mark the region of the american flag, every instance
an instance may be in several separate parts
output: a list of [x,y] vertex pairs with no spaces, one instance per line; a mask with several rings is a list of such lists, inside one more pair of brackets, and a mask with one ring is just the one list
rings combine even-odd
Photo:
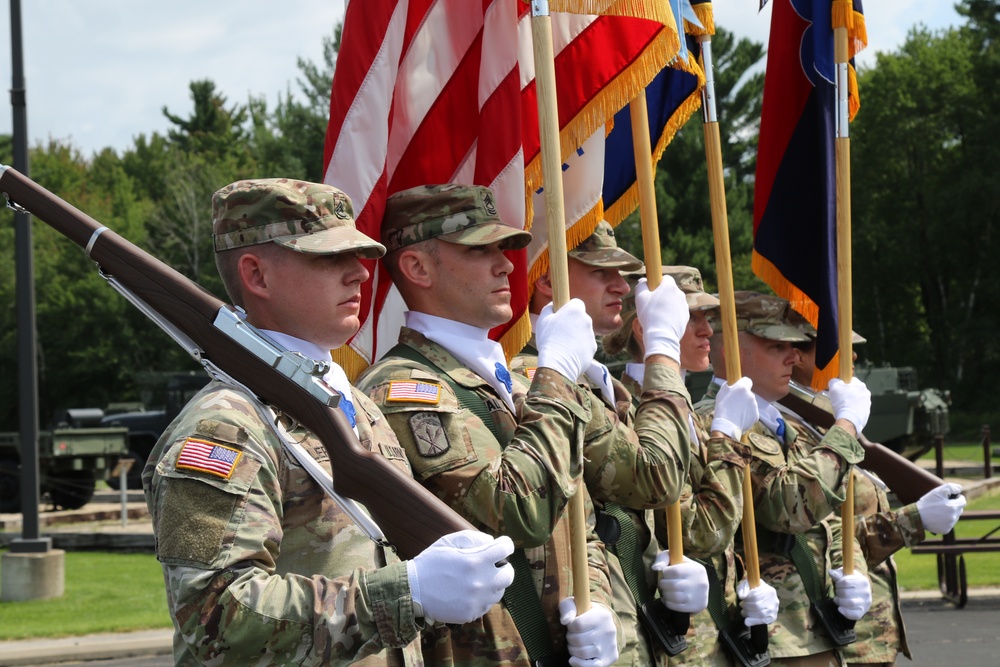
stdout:
[[227,479],[231,476],[239,459],[242,455],[242,451],[215,443],[195,438],[188,438],[183,445],[176,462],[176,468],[204,472]]
[[[515,226],[523,226],[525,207],[519,109],[520,90],[517,44],[518,3],[507,0],[472,2],[465,0],[370,0],[348,3],[331,94],[331,110],[325,149],[325,181],[344,190],[353,200],[358,229],[378,239],[385,198],[391,193],[422,184],[461,182],[492,186],[501,218]],[[362,326],[347,350],[338,350],[335,358],[351,378],[395,344],[404,307],[380,263],[369,267],[373,276],[362,288]],[[524,267],[523,250],[516,264]],[[397,317],[379,317],[383,311]],[[523,310],[525,302],[514,306]]]
[[[370,0],[348,3],[331,93],[331,112],[326,141],[324,181],[342,189],[352,198],[358,229],[377,239],[387,195],[416,185],[455,182],[488,185],[494,190],[502,219],[515,227],[531,227],[530,199],[525,195],[541,187],[537,107],[531,51],[529,6],[519,0]],[[568,156],[634,96],[678,50],[676,29],[661,22],[635,18],[552,14],[563,157]],[[335,359],[352,378],[396,343],[404,307],[380,263],[370,263],[371,279],[362,287],[362,327],[349,345],[335,352]],[[511,356],[527,341],[528,261],[524,250],[511,253],[515,268],[511,276],[514,319],[491,334]]]
[[386,400],[389,401],[412,401],[432,403],[437,403],[440,397],[440,385],[432,383],[427,383],[412,381],[391,381]]

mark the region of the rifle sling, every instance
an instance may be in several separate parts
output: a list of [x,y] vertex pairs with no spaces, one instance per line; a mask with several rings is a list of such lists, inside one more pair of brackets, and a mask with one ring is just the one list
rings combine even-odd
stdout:
[[794,535],[769,531],[757,526],[758,544],[763,545],[762,550],[784,555],[791,560],[802,581],[813,610],[830,639],[838,646],[844,646],[856,641],[856,634],[853,629],[853,623],[839,614],[831,598],[826,596],[822,579],[814,559],[809,551],[805,535],[800,533]]
[[653,595],[646,584],[645,567],[638,543],[638,535],[631,514],[615,502],[606,502],[602,511],[616,520],[620,528],[620,536],[616,542],[606,545],[618,558],[627,584],[637,607],[653,599]]
[[[508,559],[515,571],[514,582],[504,591],[503,600],[513,620],[533,664],[553,654],[552,643],[544,610],[534,584],[532,572],[523,548],[517,548]],[[461,407],[470,411],[486,425],[503,448],[508,444],[502,437],[494,418],[483,400],[474,392],[458,384],[444,371],[414,348],[404,344],[397,344],[385,355],[400,357],[409,361],[429,366],[439,371],[442,380],[451,387]]]

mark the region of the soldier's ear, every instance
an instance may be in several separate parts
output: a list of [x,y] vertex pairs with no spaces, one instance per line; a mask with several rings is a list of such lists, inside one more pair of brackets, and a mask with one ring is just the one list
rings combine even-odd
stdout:
[[535,283],[535,293],[539,294],[543,299],[543,303],[548,303],[552,301],[553,293],[553,287],[550,272],[547,271],[538,278]]
[[266,264],[266,258],[264,254],[259,255],[252,252],[245,252],[238,260],[237,267],[244,295],[250,295],[260,298],[268,298],[269,268]]
[[397,281],[403,281],[410,285],[424,289],[430,288],[433,284],[433,259],[430,254],[419,248],[405,247],[397,251],[399,255],[396,259],[396,267],[398,275]]

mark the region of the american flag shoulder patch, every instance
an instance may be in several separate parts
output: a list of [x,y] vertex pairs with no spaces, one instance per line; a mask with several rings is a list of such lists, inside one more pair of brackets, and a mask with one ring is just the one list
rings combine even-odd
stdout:
[[243,452],[235,448],[199,438],[189,437],[185,441],[177,458],[175,468],[179,470],[190,470],[207,473],[225,479],[230,478]]
[[530,367],[525,369],[526,375],[529,381],[533,381],[535,375],[538,367]]
[[436,383],[410,380],[398,380],[390,382],[386,398],[386,402],[412,402],[436,404],[440,401],[441,385]]

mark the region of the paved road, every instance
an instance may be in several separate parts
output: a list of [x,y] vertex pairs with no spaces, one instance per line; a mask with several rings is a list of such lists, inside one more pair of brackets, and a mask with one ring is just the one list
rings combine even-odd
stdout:
[[995,667],[1000,664],[1000,596],[992,597],[971,597],[965,608],[959,610],[950,604],[937,599],[923,601],[907,600],[903,602],[903,614],[908,639],[914,658],[912,663],[903,658],[899,660],[900,667],[939,667],[943,665],[952,665],[956,667]]
[[[960,610],[934,596],[923,599],[907,599],[903,601],[903,613],[910,645],[915,658],[912,662],[901,656],[898,663],[901,667],[939,667],[946,664],[955,667],[997,667],[1000,663],[1000,590],[991,590],[987,596],[973,591],[967,606]],[[168,667],[173,664],[169,654],[149,657],[137,657],[69,662],[18,662],[13,664],[31,664],[37,667],[66,667],[70,665],[88,665],[106,667]],[[0,643],[0,664],[9,664],[4,659],[3,643]],[[73,660],[75,655],[69,652],[64,659]],[[60,659],[49,655],[49,659]]]

